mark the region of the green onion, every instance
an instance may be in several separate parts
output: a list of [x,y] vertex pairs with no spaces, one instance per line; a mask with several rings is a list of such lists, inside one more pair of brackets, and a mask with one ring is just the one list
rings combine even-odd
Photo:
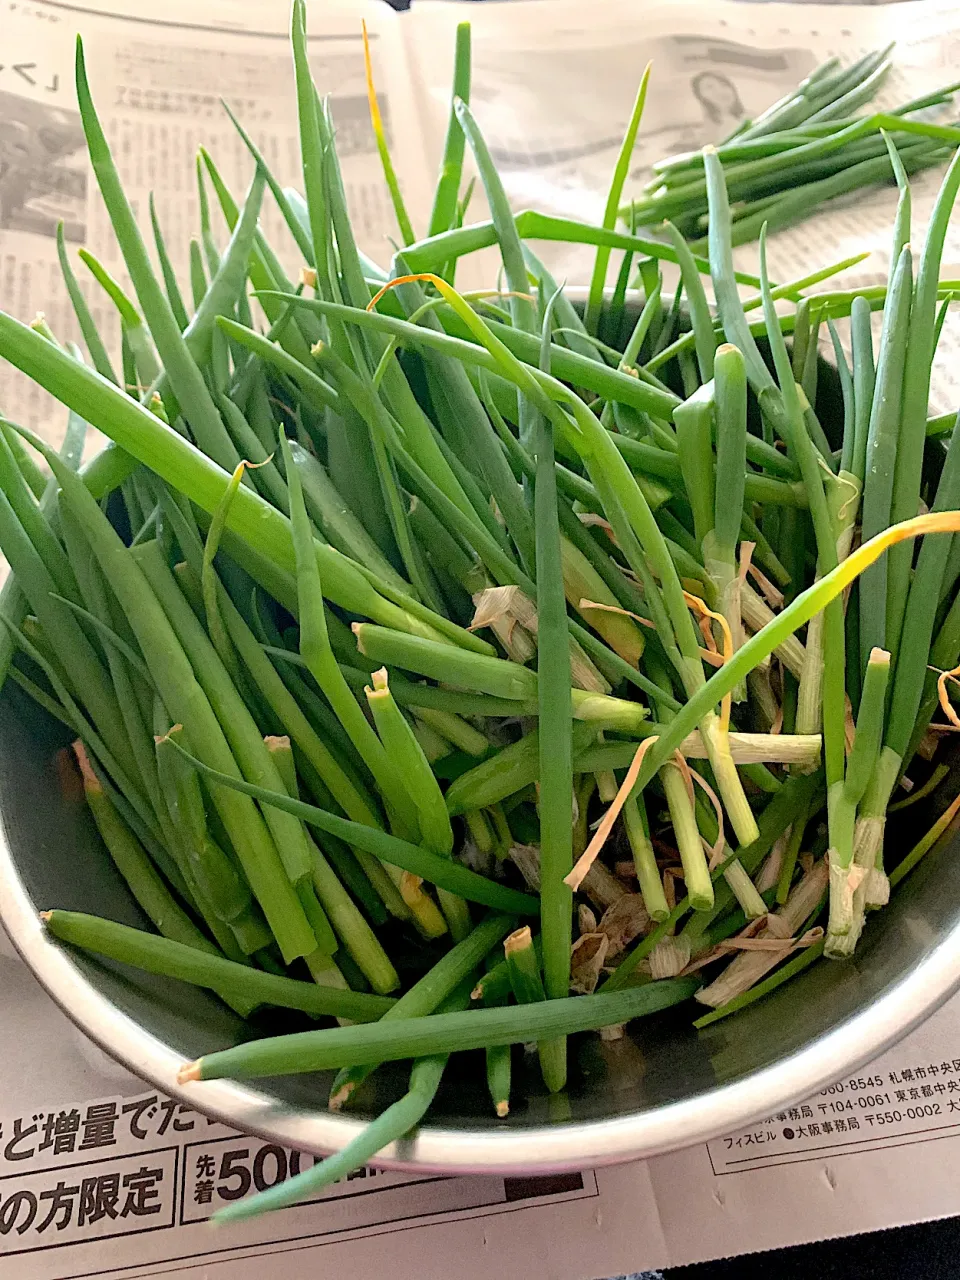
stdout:
[[616,1024],[657,1012],[690,997],[699,985],[696,979],[673,979],[614,993],[546,1001],[534,1006],[483,1009],[424,1017],[381,1021],[372,1025],[294,1034],[273,1039],[266,1039],[208,1055],[180,1071],[181,1082],[223,1078],[246,1079],[333,1068],[348,1062],[357,1065],[502,1044],[521,1043],[533,1037],[550,1038]]
[[245,965],[239,965],[190,944],[146,933],[111,921],[80,913],[56,910],[42,915],[46,929],[59,940],[139,969],[221,991],[230,991],[256,1005],[267,1004],[298,1010],[318,1016],[346,1016],[356,1021],[375,1021],[391,1008],[394,1002],[381,996],[341,991],[266,973]]
[[[411,1058],[409,1088],[339,1154],[223,1216],[243,1218],[326,1187],[424,1120],[455,1050],[484,1048],[488,1091],[498,1117],[510,1110],[512,1043],[535,1040],[549,1091],[567,1086],[566,1038],[690,999],[698,980],[660,977],[708,957],[722,969],[700,1001],[719,1005],[698,1027],[760,999],[818,958],[850,956],[869,918],[954,817],[954,805],[888,878],[882,841],[895,787],[918,751],[960,665],[960,430],[927,407],[932,362],[958,281],[938,279],[960,164],[948,168],[922,250],[911,248],[911,174],[947,158],[960,129],[932,118],[958,91],[954,84],[888,112],[860,113],[892,66],[888,48],[843,67],[836,57],[716,147],[663,160],[636,199],[626,185],[651,69],[644,73],[598,227],[532,210],[516,213],[470,105],[470,27],[459,26],[446,145],[425,239],[418,240],[392,163],[365,45],[371,123],[403,245],[386,264],[361,253],[350,216],[333,114],[312,80],[304,0],[294,0],[291,30],[304,194],[282,186],[241,122],[230,114],[250,170],[246,197],[236,199],[207,150],[196,159],[197,237],[172,246],[149,199],[155,271],[94,108],[79,46],[76,87],[91,160],[117,243],[82,259],[113,304],[122,386],[58,233],[61,271],[93,368],[39,316],[28,326],[0,312],[0,355],[70,410],[63,454],[0,417],[0,547],[13,571],[0,599],[0,670],[75,739],[91,818],[153,933],[55,910],[49,932],[119,963],[207,986],[244,1018],[260,1003],[358,1025],[292,1035],[250,1040],[184,1068],[184,1080],[339,1068],[330,1105],[341,1108],[380,1061]],[[864,260],[861,252],[775,285],[767,272],[766,231],[803,217],[816,203],[893,176],[899,189],[887,283],[837,291],[831,278]],[[574,909],[584,935],[645,914],[613,870],[609,839],[628,851],[649,919],[598,994],[569,998]],[[716,947],[762,917],[776,898],[789,929],[807,928],[828,905],[825,939],[780,965],[724,958]],[[532,249],[536,240],[595,249],[585,315]],[[460,259],[493,246],[503,262],[504,294],[458,292],[452,285]],[[295,284],[266,235],[273,201],[306,266]],[[468,143],[491,220],[465,225],[474,180],[460,191]],[[734,246],[759,236],[760,279],[735,270]],[[78,475],[87,422],[113,443]],[[826,323],[843,401],[835,403],[819,361]],[[946,764],[935,759],[914,811],[919,819]],[[681,863],[687,895],[671,909],[669,863]],[[190,263],[191,317],[172,264]],[[104,265],[119,260],[133,285],[129,293]],[[680,268],[667,305],[662,264]],[[667,243],[637,233],[656,222]]]

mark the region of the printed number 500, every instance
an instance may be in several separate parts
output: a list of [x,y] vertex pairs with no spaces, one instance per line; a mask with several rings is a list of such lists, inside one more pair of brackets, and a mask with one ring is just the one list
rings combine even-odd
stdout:
[[229,1150],[222,1155],[219,1169],[217,1193],[220,1198],[227,1201],[239,1200],[248,1194],[252,1188],[260,1192],[299,1174],[301,1170],[301,1153],[296,1150],[288,1151],[278,1145],[266,1144],[258,1150],[250,1166],[250,1148]]

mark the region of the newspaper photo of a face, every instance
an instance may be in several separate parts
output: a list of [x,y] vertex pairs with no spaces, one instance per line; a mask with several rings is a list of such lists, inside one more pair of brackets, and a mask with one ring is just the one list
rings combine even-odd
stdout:
[[77,242],[85,237],[87,173],[84,136],[79,113],[0,91],[0,230],[22,231],[52,237],[62,219],[66,238]]

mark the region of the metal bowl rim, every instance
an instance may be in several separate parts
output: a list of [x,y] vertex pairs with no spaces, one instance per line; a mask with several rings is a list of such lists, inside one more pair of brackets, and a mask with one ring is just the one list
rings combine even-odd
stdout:
[[[911,1031],[960,988],[960,921],[919,964],[860,1012],[781,1061],[689,1099],[610,1119],[549,1126],[535,1125],[494,1130],[458,1129],[423,1123],[414,1139],[387,1148],[371,1162],[381,1167],[422,1172],[504,1174],[566,1172],[654,1156],[729,1133],[805,1099],[879,1055]],[[176,1078],[183,1057],[104,997],[68,954],[48,938],[23,883],[0,824],[0,919],[21,957],[56,1004],[99,1048],[155,1088],[230,1126],[279,1144],[323,1154],[341,1150],[362,1130],[365,1122],[345,1116],[282,1105],[251,1088],[225,1080],[181,1086]],[[585,304],[587,288],[574,286],[566,291],[576,304]]]
[[[960,927],[959,923],[903,978],[857,1014],[779,1062],[685,1100],[604,1120],[483,1131],[423,1125],[414,1139],[388,1148],[375,1162],[383,1167],[434,1172],[506,1174],[570,1171],[656,1155],[731,1132],[804,1099],[883,1052],[939,1007],[960,985]],[[179,1086],[176,1077],[183,1056],[144,1029],[97,990],[68,953],[48,939],[14,863],[5,835],[0,831],[0,916],[17,951],[53,1000],[103,1050],[149,1084],[228,1125],[276,1143],[321,1154],[342,1149],[363,1127],[362,1120],[283,1105],[251,1088],[224,1080]]]

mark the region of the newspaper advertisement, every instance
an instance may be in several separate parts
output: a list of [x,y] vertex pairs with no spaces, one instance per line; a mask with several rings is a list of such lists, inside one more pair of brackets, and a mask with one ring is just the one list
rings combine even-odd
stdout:
[[538,1276],[575,1277],[610,1276],[665,1263],[667,1256],[646,1164],[541,1176],[442,1178],[431,1172],[363,1169],[300,1205],[223,1230],[209,1225],[212,1211],[309,1167],[314,1157],[238,1133],[177,1100],[166,1098],[108,1058],[70,1023],[23,965],[0,929],[0,1016],[5,1048],[0,1075],[0,1280],[77,1280],[88,1277],[180,1276],[195,1280],[255,1280],[274,1275],[389,1275],[396,1280],[417,1280],[449,1274],[451,1258],[465,1280],[483,1280],[510,1265]]
[[393,1280],[416,1280],[448,1274],[451,1257],[466,1280],[484,1280],[508,1270],[559,1280],[585,1280],[689,1263],[943,1217],[960,1213],[960,996],[879,1059],[817,1095],[732,1134],[643,1162],[537,1177],[440,1177],[431,1172],[365,1168],[301,1204],[218,1230],[208,1222],[214,1210],[308,1168],[314,1157],[209,1121],[197,1107],[165,1097],[106,1057],[52,1003],[0,935],[0,1021],[6,1036],[0,1082],[0,1280],[77,1280],[88,1277],[168,1276],[209,1280],[256,1280],[297,1267],[302,1274],[390,1274]]

